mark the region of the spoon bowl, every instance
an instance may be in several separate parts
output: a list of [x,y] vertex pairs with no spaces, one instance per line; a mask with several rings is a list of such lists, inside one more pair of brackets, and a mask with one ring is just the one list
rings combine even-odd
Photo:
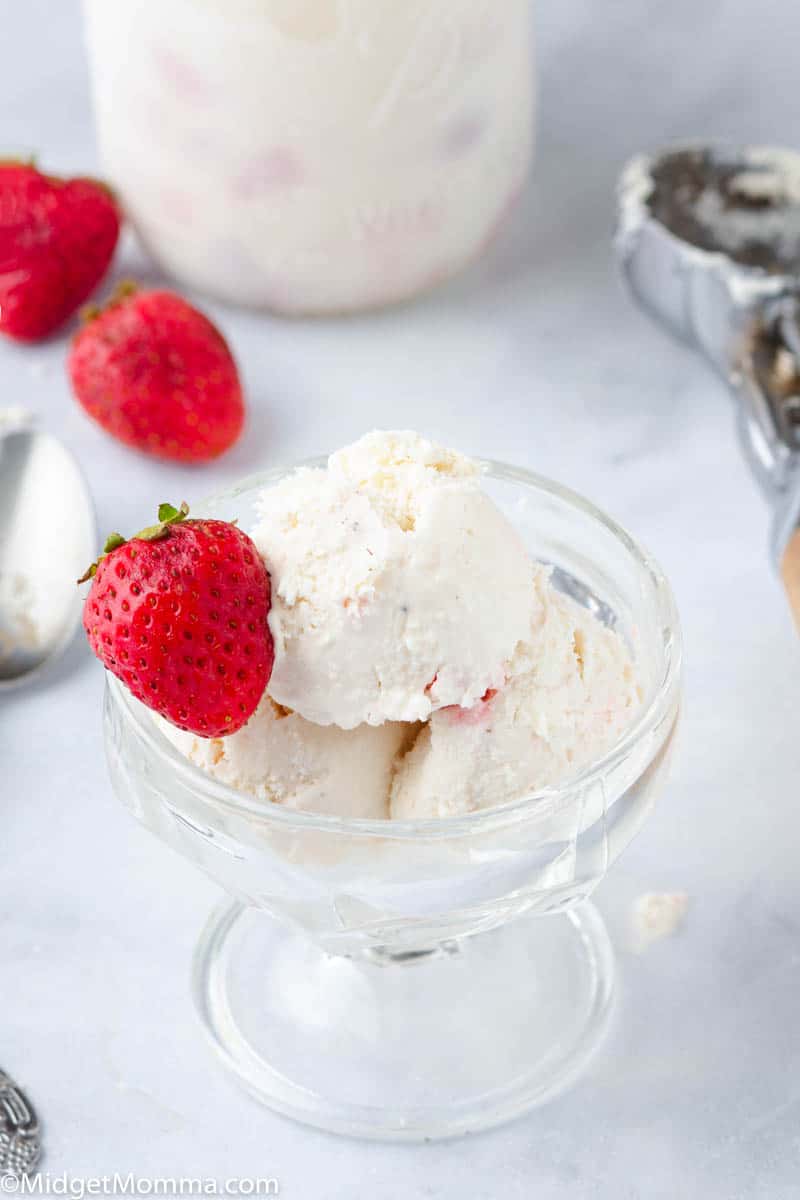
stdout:
[[76,581],[94,555],[96,547],[95,521],[87,484],[74,458],[58,440],[45,432],[21,427],[0,436],[0,693],[28,681],[64,650],[72,638],[80,617],[82,601]]

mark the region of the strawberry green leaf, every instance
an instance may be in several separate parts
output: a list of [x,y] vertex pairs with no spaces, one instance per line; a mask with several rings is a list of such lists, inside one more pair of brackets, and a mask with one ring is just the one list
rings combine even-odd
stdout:
[[81,577],[77,580],[77,584],[80,585],[91,579],[93,579],[97,571],[98,564],[95,560],[87,569]]
[[167,503],[160,504],[158,512],[159,524],[148,527],[139,532],[136,537],[142,540],[149,541],[158,540],[166,535],[171,525],[181,523],[188,515],[190,509],[184,501],[178,509]]
[[[159,520],[158,524],[145,528],[135,535],[136,540],[154,541],[166,536],[171,526],[185,520],[189,513],[189,507],[186,502],[182,502],[179,509],[168,503],[159,504],[158,514]],[[94,562],[90,566],[77,582],[80,584],[94,578],[101,560],[126,543],[127,539],[123,538],[119,533],[113,532],[107,538],[100,558]]]

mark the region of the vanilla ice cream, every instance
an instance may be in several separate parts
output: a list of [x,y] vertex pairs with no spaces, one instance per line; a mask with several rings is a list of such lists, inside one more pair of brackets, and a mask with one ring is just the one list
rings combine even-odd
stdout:
[[555,587],[550,567],[534,561],[513,526],[483,489],[480,465],[411,433],[375,432],[331,456],[325,468],[301,468],[261,493],[253,538],[271,575],[272,601],[269,622],[275,645],[275,664],[266,694],[250,723],[227,739],[205,740],[158,721],[172,743],[197,765],[230,786],[263,801],[346,817],[439,818],[485,809],[565,781],[611,748],[640,711],[643,685],[630,645],[589,610]]
[[439,281],[462,266],[488,241],[524,183],[532,147],[533,71],[529,0],[181,0],[84,0],[99,143],[105,170],[141,236],[159,263],[186,283],[228,300],[290,312],[337,312],[397,301]]
[[366,726],[350,731],[313,725],[265,696],[247,725],[225,739],[203,739],[170,724],[158,716],[153,717],[166,737],[193,763],[224,784],[255,798],[291,808],[343,816],[377,819],[388,817],[390,783],[396,759],[415,728],[389,722],[378,728]]
[[538,568],[535,588],[536,606],[528,637],[515,656],[505,685],[469,710],[449,708],[434,713],[398,766],[392,789],[391,815],[395,818],[447,817],[497,805],[560,782],[611,747],[632,720],[642,700],[630,652],[622,639],[583,607],[553,588],[547,569]]
[[272,576],[272,607],[269,620],[275,643],[275,661],[269,695],[313,723],[348,728],[391,721],[420,722],[444,706],[473,707],[488,690],[502,688],[519,647],[529,638],[536,597],[533,564],[517,532],[481,488],[481,473],[476,463],[410,433],[374,433],[330,458],[327,469],[301,469],[262,494],[260,522],[251,534]]

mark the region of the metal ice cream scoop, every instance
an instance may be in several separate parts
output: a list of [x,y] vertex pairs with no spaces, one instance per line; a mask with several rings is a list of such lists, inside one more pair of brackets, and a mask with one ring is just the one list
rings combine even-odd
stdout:
[[619,189],[619,221],[616,245],[630,287],[642,306],[675,334],[699,349],[728,383],[737,406],[739,432],[746,457],[773,511],[772,551],[800,629],[800,154],[773,147],[736,148],[691,145],[632,160],[623,172]]
[[32,427],[22,415],[13,419],[0,412],[0,611],[0,693],[25,681],[64,649],[74,633],[80,616],[81,598],[75,582],[95,554],[95,522],[87,486],[76,462],[63,445],[52,436]]

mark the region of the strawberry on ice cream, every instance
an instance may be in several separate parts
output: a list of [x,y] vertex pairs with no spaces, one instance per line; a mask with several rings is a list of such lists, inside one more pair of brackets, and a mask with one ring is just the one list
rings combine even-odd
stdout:
[[84,627],[91,648],[107,669],[119,678],[135,697],[177,726],[208,738],[234,733],[250,719],[262,696],[272,669],[273,647],[267,623],[270,600],[270,579],[249,537],[230,522],[187,520],[188,508],[159,507],[159,522],[127,541],[117,533],[110,535],[101,558],[89,567],[82,581],[92,581],[84,606]]

